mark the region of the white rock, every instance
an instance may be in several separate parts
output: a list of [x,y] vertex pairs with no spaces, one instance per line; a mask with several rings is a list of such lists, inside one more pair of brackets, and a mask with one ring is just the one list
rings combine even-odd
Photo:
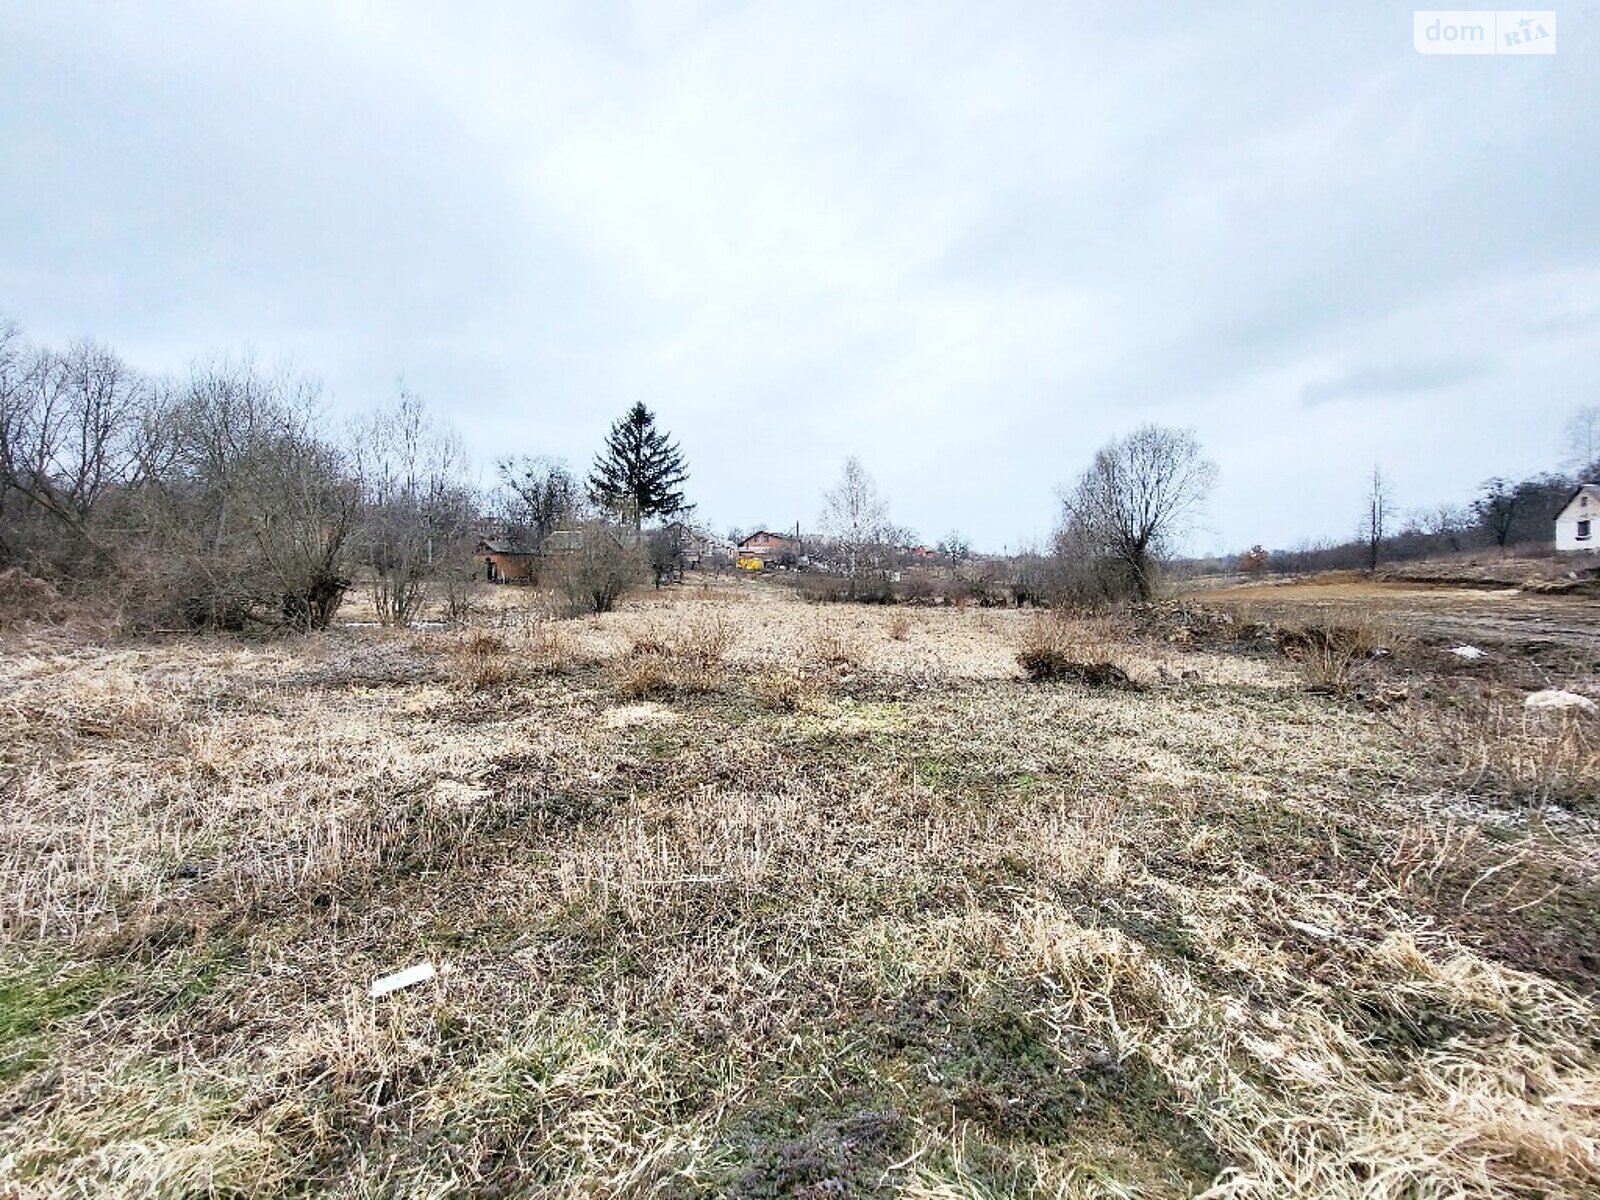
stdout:
[[1473,660],[1485,657],[1485,652],[1479,648],[1471,645],[1460,645],[1450,649],[1449,653],[1459,658]]
[[1528,695],[1523,703],[1527,709],[1554,709],[1558,710],[1575,709],[1586,711],[1596,711],[1600,706],[1592,699],[1572,692],[1558,689],[1546,689]]

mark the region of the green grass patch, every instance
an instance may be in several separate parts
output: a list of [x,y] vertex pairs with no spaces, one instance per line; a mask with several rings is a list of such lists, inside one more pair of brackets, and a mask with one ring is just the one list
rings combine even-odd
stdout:
[[969,998],[955,981],[928,980],[896,1002],[878,1028],[877,1039],[886,1052],[905,1061],[925,1118],[970,1124],[994,1144],[1062,1151],[1091,1160],[1103,1146],[1138,1147],[1142,1161],[1159,1165],[1168,1181],[1204,1186],[1221,1168],[1215,1149],[1184,1114],[1180,1100],[1163,1075],[1138,1054],[1123,1059],[1081,1031],[1051,1029],[1027,1009],[1024,998],[999,992]]
[[118,974],[105,966],[65,967],[53,962],[9,965],[0,975],[0,1082],[10,1082],[31,1070],[48,1055],[55,1034],[74,1018],[96,1007],[118,984]]

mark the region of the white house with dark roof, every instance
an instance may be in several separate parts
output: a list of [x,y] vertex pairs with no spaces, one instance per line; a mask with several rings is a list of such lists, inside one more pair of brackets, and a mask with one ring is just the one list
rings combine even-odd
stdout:
[[1578,487],[1556,518],[1555,538],[1557,551],[1600,551],[1600,484],[1588,483]]

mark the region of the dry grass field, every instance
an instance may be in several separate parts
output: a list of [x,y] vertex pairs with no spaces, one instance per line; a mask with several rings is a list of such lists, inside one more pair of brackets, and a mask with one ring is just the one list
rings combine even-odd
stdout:
[[[1009,612],[811,607],[755,585],[642,595],[604,618],[546,621],[512,588],[467,630],[346,628],[301,640],[89,642],[50,628],[8,634],[0,667],[0,1196],[459,1196],[1020,1197],[1591,1197],[1600,1193],[1600,768],[1593,715],[1522,713],[1512,680],[1408,652],[1394,677],[1308,691],[1325,645],[1302,635],[1295,654],[1242,653],[1135,626]],[[1028,682],[1017,651],[1042,644],[1069,661],[1115,663],[1128,683]],[[373,999],[373,980],[425,961],[436,978]],[[1371,654],[1322,673],[1377,671]]]
[[1357,572],[1338,572],[1316,577],[1212,588],[1203,593],[1206,603],[1271,616],[1303,617],[1308,613],[1337,618],[1356,613],[1378,616],[1421,636],[1499,647],[1525,658],[1537,659],[1542,651],[1553,650],[1594,667],[1600,664],[1600,597],[1592,589],[1570,595],[1523,589],[1514,583],[1441,586],[1403,579],[1371,580]]

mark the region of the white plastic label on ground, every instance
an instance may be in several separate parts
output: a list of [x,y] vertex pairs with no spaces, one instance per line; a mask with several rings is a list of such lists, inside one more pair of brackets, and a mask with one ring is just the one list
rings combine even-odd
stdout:
[[431,962],[423,962],[375,980],[371,986],[370,995],[376,998],[433,978],[438,973]]

